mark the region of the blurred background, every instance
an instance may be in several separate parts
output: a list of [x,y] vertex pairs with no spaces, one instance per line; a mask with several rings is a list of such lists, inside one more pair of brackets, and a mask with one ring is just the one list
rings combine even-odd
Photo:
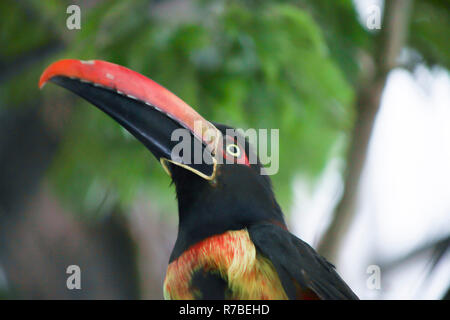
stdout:
[[[178,227],[175,194],[169,178],[149,152],[110,118],[72,94],[51,84],[39,92],[37,85],[40,74],[50,63],[60,58],[101,59],[120,64],[144,74],[171,90],[210,120],[242,128],[280,129],[280,170],[271,180],[292,232],[309,243],[336,265],[338,271],[362,299],[449,299],[450,277],[450,68],[450,2],[446,0],[411,1],[352,0],[330,1],[305,0],[279,1],[197,1],[193,0],[145,1],[122,1],[2,0],[0,10],[0,299],[162,299],[162,283]],[[81,290],[67,290],[67,266],[78,265],[81,269]],[[80,29],[69,30],[66,25],[68,5],[77,4],[81,11]],[[381,277],[379,286],[372,281],[377,269]]]

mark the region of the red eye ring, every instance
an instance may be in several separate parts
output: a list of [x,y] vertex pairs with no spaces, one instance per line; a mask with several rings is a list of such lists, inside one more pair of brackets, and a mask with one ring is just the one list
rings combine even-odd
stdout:
[[[229,142],[224,146],[224,150],[222,152],[224,159],[228,160],[232,163],[243,164],[250,167],[250,164],[244,148],[234,139],[228,136],[226,138]],[[230,149],[234,149],[234,151],[232,150]]]
[[236,158],[240,158],[241,154],[241,150],[237,144],[229,144],[226,146],[226,150],[227,154],[228,154]]

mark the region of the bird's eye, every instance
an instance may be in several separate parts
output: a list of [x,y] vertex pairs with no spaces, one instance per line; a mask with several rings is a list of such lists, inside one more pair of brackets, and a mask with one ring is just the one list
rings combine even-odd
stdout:
[[228,144],[226,148],[227,153],[234,157],[239,158],[241,153],[240,147],[235,144]]

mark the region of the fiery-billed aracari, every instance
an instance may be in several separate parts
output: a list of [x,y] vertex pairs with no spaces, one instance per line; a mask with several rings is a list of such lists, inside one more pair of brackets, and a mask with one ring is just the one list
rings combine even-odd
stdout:
[[[232,137],[227,136],[227,126],[209,123],[183,101],[163,87],[140,74],[121,66],[102,61],[61,60],[50,65],[43,73],[39,82],[40,89],[48,81],[55,83],[79,95],[112,117],[147,147],[160,162],[171,177],[175,185],[179,211],[179,224],[177,240],[171,255],[164,283],[164,297],[170,299],[358,299],[335,271],[333,265],[315,252],[309,245],[293,235],[287,229],[283,214],[275,198],[269,178],[261,173],[261,163],[250,163],[248,159],[252,150],[246,140],[242,146]],[[194,140],[209,157],[209,161],[188,161],[184,158],[172,158],[171,151],[177,142],[170,138],[173,131],[180,128],[187,130]],[[216,161],[222,157],[236,161]],[[213,133],[205,136],[205,130]]]

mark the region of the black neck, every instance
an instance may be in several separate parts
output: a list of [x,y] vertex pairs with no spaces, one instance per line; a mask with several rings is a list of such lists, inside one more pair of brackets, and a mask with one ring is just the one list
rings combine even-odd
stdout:
[[[177,240],[169,261],[172,261],[179,257],[184,251],[194,244],[210,236],[223,233],[230,230],[239,230],[262,221],[273,221],[285,225],[282,212],[276,201],[268,180],[256,179],[250,176],[246,178],[245,174],[250,170],[246,167],[240,168],[236,166],[231,173],[223,174],[218,178],[219,182],[214,186],[208,181],[182,168],[172,168],[172,176],[175,182],[179,211],[179,227]],[[234,183],[238,178],[239,184]]]

